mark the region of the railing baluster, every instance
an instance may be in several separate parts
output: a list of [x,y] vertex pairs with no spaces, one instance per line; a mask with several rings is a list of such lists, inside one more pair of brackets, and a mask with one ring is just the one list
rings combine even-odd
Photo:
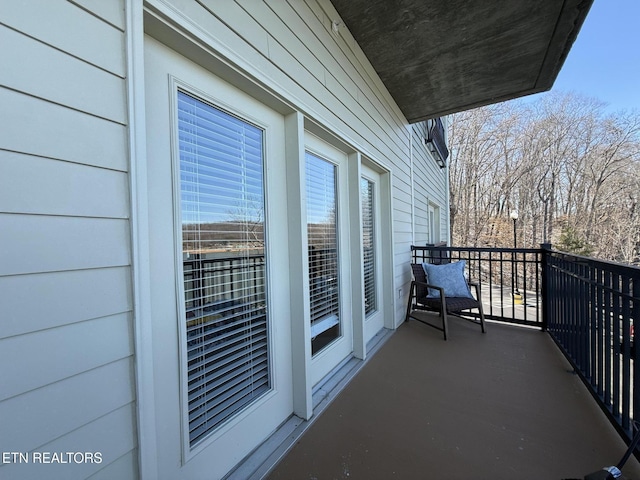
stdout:
[[589,270],[590,288],[589,303],[587,309],[590,319],[590,324],[591,344],[594,348],[591,349],[591,367],[587,372],[593,386],[595,383],[595,366],[597,365],[598,357],[596,345],[598,344],[598,317],[599,319],[598,310],[598,298],[600,290],[599,290],[597,277],[598,273],[594,267],[590,267]]
[[633,334],[635,325],[640,323],[640,277],[636,275],[632,279],[632,312],[628,334],[631,353],[630,363],[633,362],[630,366],[632,373],[633,383],[631,387],[632,393],[632,407],[631,418],[636,418],[635,413],[640,411],[640,369],[635,368],[639,357],[638,349],[635,346],[635,339]]
[[529,296],[530,282],[531,254],[524,252],[522,253],[523,267],[523,272],[524,272],[522,280],[523,284],[523,302],[525,313],[525,320],[527,317],[527,307]]
[[607,316],[611,310],[607,304],[607,290],[606,292],[607,278],[606,271],[598,270],[597,278],[598,284],[598,297],[599,303],[598,307],[597,328],[597,336],[594,348],[597,358],[597,366],[595,372],[595,377],[592,382],[596,386],[596,390],[599,396],[603,396],[604,390],[603,380],[604,370],[604,362],[603,353],[605,349],[604,335]]
[[613,355],[612,328],[617,312],[614,306],[615,293],[613,286],[614,276],[612,272],[608,271],[605,274],[605,304],[607,308],[607,312],[605,316],[605,320],[603,336],[603,349],[601,354],[603,357],[603,369],[604,371],[602,379],[603,391],[603,399],[606,404],[611,404],[611,374]]
[[[623,296],[622,321],[622,413],[622,428],[629,431],[631,424],[631,418],[630,414],[631,408],[631,352],[629,338],[629,330],[630,324],[629,320],[631,316],[631,300],[627,297]],[[630,293],[630,278],[625,275],[622,282],[622,289],[623,295]]]
[[621,339],[620,322],[622,311],[621,296],[622,280],[619,274],[615,274],[612,284],[614,291],[614,308],[615,316],[612,320],[613,353],[612,382],[612,414],[620,419],[621,399],[621,382],[620,378],[621,372],[621,367],[623,359],[620,340]]
[[489,254],[489,274],[487,283],[489,292],[489,315],[493,316],[493,280],[494,276],[493,269],[493,251],[489,251],[488,256]]

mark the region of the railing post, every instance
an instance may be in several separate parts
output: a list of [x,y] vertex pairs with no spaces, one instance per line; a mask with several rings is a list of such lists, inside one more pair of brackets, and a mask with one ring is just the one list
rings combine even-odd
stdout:
[[551,291],[549,283],[549,264],[548,259],[552,249],[552,245],[549,243],[544,243],[540,245],[542,271],[541,272],[541,280],[542,286],[541,290],[542,296],[542,332],[547,331],[549,325],[549,321],[551,317]]
[[[630,327],[628,333],[631,355],[633,362],[633,381],[632,392],[633,420],[640,420],[640,387],[640,367],[638,369],[640,357],[640,350],[635,342],[635,326],[640,324],[640,275],[635,274],[632,279],[632,307]],[[632,420],[630,434],[630,438],[634,438],[633,424]]]

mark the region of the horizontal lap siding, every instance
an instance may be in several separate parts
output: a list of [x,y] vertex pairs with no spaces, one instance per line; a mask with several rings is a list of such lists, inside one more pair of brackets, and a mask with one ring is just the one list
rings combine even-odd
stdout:
[[105,478],[117,472],[118,478],[133,478],[137,475],[131,289],[124,16],[124,2],[97,2],[89,0],[31,0],[27,2],[3,2],[0,6],[0,63],[10,66],[0,70],[0,102],[3,127],[0,132],[0,302],[2,311],[0,326],[0,364],[4,365],[0,386],[1,451],[102,452],[102,463],[50,465],[1,465],[1,478]]
[[[343,25],[337,34],[331,28],[332,21],[339,18],[329,0],[261,2],[253,0],[238,0],[222,4],[215,0],[174,1],[170,2],[208,37],[223,55],[228,56],[304,114],[392,172],[394,229],[394,257],[396,261],[395,278],[398,287],[406,287],[410,277],[408,272],[409,250],[412,241],[411,156],[411,128],[353,38]],[[418,163],[425,164],[432,159],[421,150],[413,155]],[[403,307],[397,307],[396,320],[401,319]],[[437,202],[444,206],[443,198],[438,198]],[[442,180],[435,178],[433,184]]]

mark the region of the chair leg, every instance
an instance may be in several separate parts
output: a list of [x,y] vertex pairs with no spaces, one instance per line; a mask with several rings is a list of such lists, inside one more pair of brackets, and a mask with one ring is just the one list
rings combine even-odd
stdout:
[[446,342],[448,335],[448,320],[446,308],[443,308],[441,312],[441,316],[443,325],[443,329],[444,339]]
[[482,333],[486,333],[485,328],[485,320],[482,305],[482,301],[480,293],[480,288],[478,283],[474,283],[474,285],[476,293],[476,301],[477,299],[479,305],[478,308],[480,319],[481,329]]
[[482,333],[486,333],[485,326],[485,319],[482,306],[480,305],[478,309],[479,310],[480,318],[481,329]]
[[447,312],[446,297],[444,296],[442,291],[440,292],[441,306],[441,315],[443,326],[442,331],[443,329],[444,339],[446,342],[448,335],[448,321]]
[[411,311],[413,304],[414,293],[416,286],[415,281],[412,281],[410,288],[410,289],[407,308],[405,318],[405,322],[408,322],[410,317]]

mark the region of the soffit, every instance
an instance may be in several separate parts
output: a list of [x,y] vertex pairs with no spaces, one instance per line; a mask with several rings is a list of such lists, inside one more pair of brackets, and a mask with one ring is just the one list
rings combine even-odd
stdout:
[[409,122],[415,122],[547,90],[551,88],[587,14],[593,0],[392,0],[330,0]]

